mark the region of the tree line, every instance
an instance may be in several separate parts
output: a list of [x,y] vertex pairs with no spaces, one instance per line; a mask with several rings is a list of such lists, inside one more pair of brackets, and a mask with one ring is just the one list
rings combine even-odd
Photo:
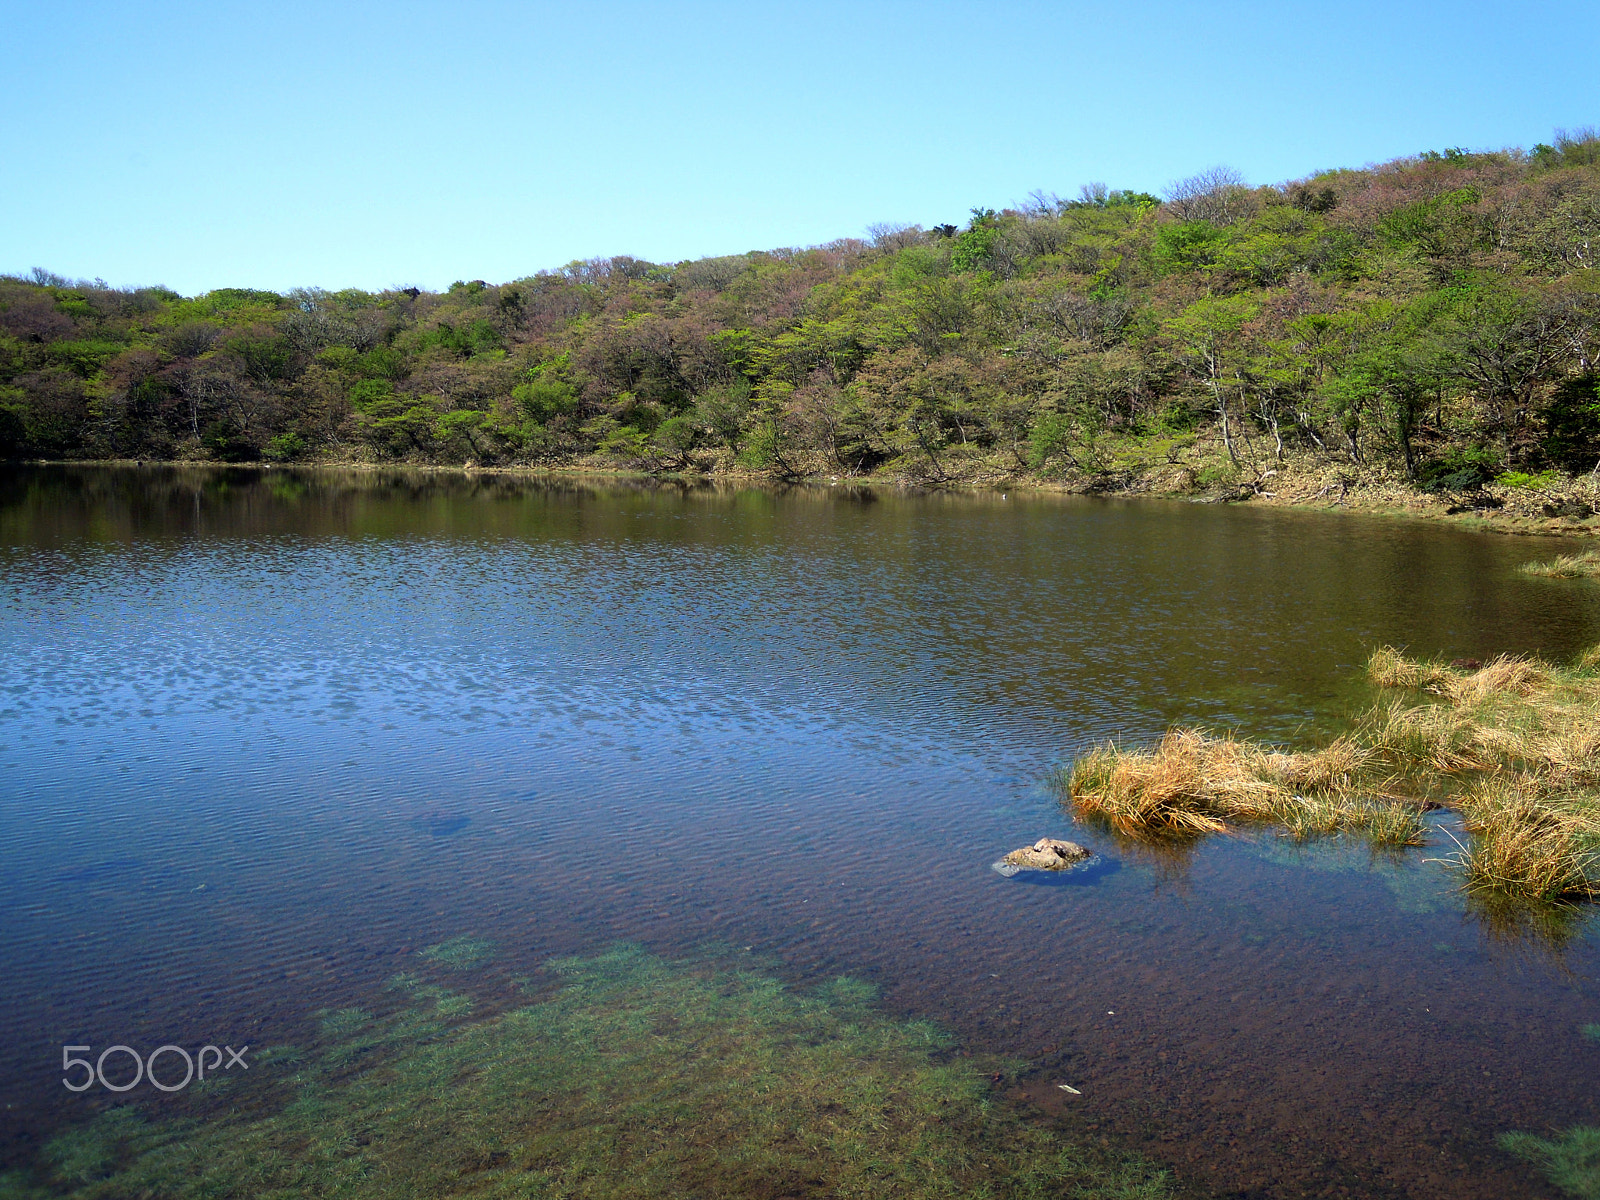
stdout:
[[660,264],[623,256],[579,262],[502,284],[461,280],[443,292],[225,288],[188,298],[161,287],[122,289],[48,273],[0,278],[0,455],[11,458],[347,461],[613,466],[655,471],[750,469],[785,477],[886,475],[927,483],[1037,476],[1108,476],[1211,448],[1214,475],[1260,473],[1299,454],[1396,467],[1424,486],[1466,488],[1508,472],[1589,471],[1600,461],[1600,135],[1585,130],[1533,148],[1477,153],[1454,149],[1262,187],[1220,167],[1151,194],[1090,185],[1070,200],[1040,192],[1008,210],[974,209],[965,223],[881,228],[824,245]]

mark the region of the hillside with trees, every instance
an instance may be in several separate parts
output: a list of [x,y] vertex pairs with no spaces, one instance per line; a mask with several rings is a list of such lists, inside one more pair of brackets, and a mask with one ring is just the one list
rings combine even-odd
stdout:
[[974,210],[965,225],[873,229],[871,238],[661,265],[625,257],[577,262],[506,283],[458,282],[444,292],[223,289],[188,298],[161,287],[119,289],[49,274],[0,278],[0,456],[30,459],[426,463],[883,477],[934,485],[1040,478],[1110,488],[1165,470],[1181,489],[1259,480],[1286,463],[1315,461],[1391,471],[1424,488],[1468,489],[1491,480],[1591,471],[1600,459],[1600,136],[1589,130],[1527,151],[1446,151],[1259,188],[1220,168],[1153,195],[1088,186],[1073,200],[1040,193],[1013,210]]

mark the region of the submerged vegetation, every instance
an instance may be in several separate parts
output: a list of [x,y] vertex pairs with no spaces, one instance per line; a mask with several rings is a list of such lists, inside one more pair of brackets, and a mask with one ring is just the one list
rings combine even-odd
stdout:
[[1003,211],[976,208],[964,225],[884,227],[825,245],[664,264],[613,256],[503,282],[459,281],[444,292],[225,288],[188,298],[161,287],[121,289],[49,273],[0,279],[0,456],[607,466],[653,471],[753,470],[787,478],[818,472],[939,483],[1031,477],[1089,487],[1147,486],[1253,497],[1279,489],[1295,464],[1320,466],[1339,495],[1364,471],[1488,505],[1541,496],[1532,509],[1585,520],[1597,496],[1564,494],[1600,460],[1600,135],[1583,130],[1526,151],[1445,151],[1263,187],[1221,168],[1171,185],[1162,197],[1090,184],[1075,200],[1040,194]]
[[1068,1143],[1046,1128],[1025,1122],[991,1095],[983,1073],[1005,1065],[951,1057],[945,1039],[928,1024],[892,1020],[874,1008],[872,986],[843,978],[814,994],[796,993],[766,975],[712,964],[672,964],[623,945],[594,957],[559,960],[548,967],[558,983],[525,1007],[478,1022],[454,1019],[470,1007],[453,994],[408,976],[396,982],[410,1002],[389,1018],[350,1008],[327,1016],[317,1050],[283,1057],[296,1063],[291,1099],[279,1111],[185,1123],[152,1123],[124,1106],[48,1143],[36,1176],[0,1179],[3,1200],[66,1195],[85,1200],[146,1196],[182,1198],[502,1196],[506,1197],[1053,1196],[1152,1200],[1169,1194],[1164,1174],[1138,1161]]
[[1600,1200],[1600,1128],[1575,1126],[1549,1139],[1526,1133],[1508,1133],[1500,1139],[1500,1147],[1536,1163],[1553,1185],[1579,1200]]
[[458,970],[474,969],[491,961],[494,956],[492,944],[484,939],[467,935],[461,935],[430,946],[418,952],[419,956],[428,962]]
[[1468,890],[1491,904],[1510,899],[1554,905],[1600,897],[1600,653],[1598,646],[1565,668],[1530,659],[1503,657],[1478,668],[1463,668],[1410,659],[1390,647],[1380,649],[1368,660],[1367,677],[1378,687],[1411,695],[1376,704],[1359,718],[1351,732],[1318,751],[1289,752],[1191,729],[1174,729],[1149,751],[1103,746],[1082,755],[1061,780],[1077,812],[1133,839],[1183,838],[1224,830],[1230,822],[1277,824],[1299,838],[1350,830],[1389,847],[1423,844],[1425,811],[1443,806],[1457,811],[1470,838],[1454,856]]

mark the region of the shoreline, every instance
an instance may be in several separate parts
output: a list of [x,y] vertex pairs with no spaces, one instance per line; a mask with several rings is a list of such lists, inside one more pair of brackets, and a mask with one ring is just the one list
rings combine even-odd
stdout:
[[[1222,504],[1361,515],[1444,524],[1481,532],[1581,539],[1600,535],[1600,490],[1592,476],[1567,477],[1544,489],[1504,487],[1490,484],[1469,494],[1431,492],[1412,486],[1391,470],[1350,469],[1338,464],[1294,464],[1249,483],[1216,489],[1175,486],[1170,472],[1157,469],[1129,473],[1119,478],[1089,474],[1052,480],[1021,474],[977,479],[913,480],[895,476],[834,474],[823,470],[781,479],[762,471],[732,469],[660,471],[596,464],[548,466],[375,462],[361,459],[290,462],[232,462],[186,459],[29,459],[6,462],[9,467],[71,467],[242,470],[258,472],[336,471],[368,473],[397,472],[447,476],[547,479],[597,479],[682,485],[762,487],[849,487],[919,493],[1071,495],[1130,500],[1146,499],[1195,504]],[[1565,509],[1552,516],[1548,508]]]

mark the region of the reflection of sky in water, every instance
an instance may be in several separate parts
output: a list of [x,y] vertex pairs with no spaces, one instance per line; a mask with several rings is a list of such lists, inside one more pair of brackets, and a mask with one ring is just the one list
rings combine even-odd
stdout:
[[[415,492],[313,485],[285,498],[246,478],[225,493],[16,494],[0,512],[0,956],[13,985],[0,1000],[0,1080],[19,1134],[64,1117],[50,1055],[65,1041],[217,1039],[235,1028],[292,1041],[310,1009],[356,999],[408,964],[418,947],[464,931],[495,939],[506,973],[619,936],[669,951],[711,935],[777,955],[800,980],[846,969],[878,980],[889,1004],[1092,1083],[1098,1106],[1067,1115],[1234,1187],[1331,1180],[1422,1195],[1516,1195],[1527,1177],[1488,1145],[1495,1131],[1598,1119],[1577,1025],[1598,1019],[1595,942],[1581,938],[1560,958],[1484,938],[1436,863],[1450,843],[1393,864],[1341,843],[1303,850],[1270,835],[1202,844],[1185,863],[1122,857],[1081,886],[1025,887],[987,870],[999,853],[1046,833],[1076,835],[1038,779],[1073,746],[1108,736],[1150,737],[1173,719],[1213,721],[1284,737],[1363,701],[1348,677],[1370,644],[1485,656],[1503,649],[1567,653],[1600,636],[1590,592],[1514,573],[1547,546],[1407,525],[1282,513],[1038,499],[888,498],[870,505],[823,494],[565,494],[441,484]],[[1219,1137],[1249,1153],[1218,1164]]]

